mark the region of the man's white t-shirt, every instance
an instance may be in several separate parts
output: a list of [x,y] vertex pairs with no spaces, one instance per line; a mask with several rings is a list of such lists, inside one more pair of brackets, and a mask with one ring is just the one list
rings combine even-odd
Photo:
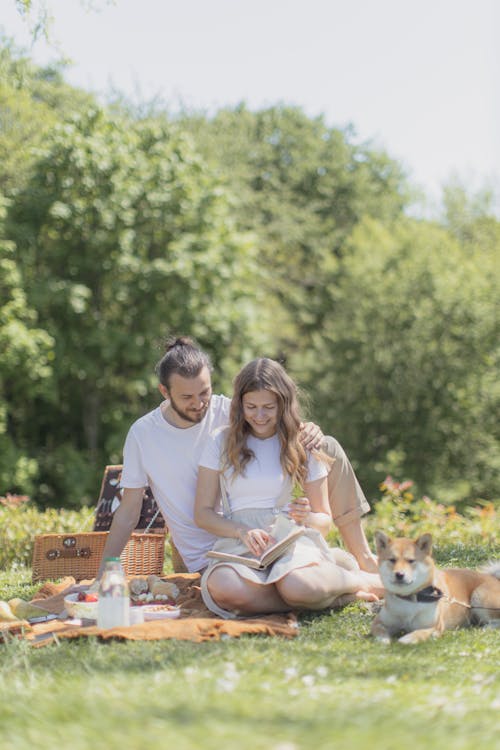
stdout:
[[[232,511],[251,509],[273,509],[281,497],[285,486],[290,483],[289,476],[284,474],[280,459],[280,443],[277,434],[264,440],[250,435],[247,439],[247,447],[253,451],[255,457],[246,465],[244,475],[235,475],[231,468],[223,472],[230,507]],[[200,466],[219,471],[222,466],[222,458],[227,431],[226,427],[215,432],[206,443],[200,459]],[[325,465],[309,453],[307,481],[313,481],[327,476],[328,472]]]
[[207,565],[206,552],[212,548],[217,537],[196,526],[194,519],[194,506],[198,467],[201,454],[211,433],[218,428],[228,424],[230,400],[223,395],[213,395],[206,415],[201,422],[185,429],[174,427],[165,420],[159,407],[140,418],[130,428],[124,446],[121,484],[122,488],[140,488],[149,485],[168,526],[172,538],[190,572],[196,572]]

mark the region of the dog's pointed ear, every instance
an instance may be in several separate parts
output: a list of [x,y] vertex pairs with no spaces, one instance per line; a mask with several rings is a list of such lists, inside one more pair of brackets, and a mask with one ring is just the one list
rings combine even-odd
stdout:
[[432,537],[430,533],[426,533],[417,538],[415,543],[418,549],[423,553],[429,555],[432,553]]
[[391,539],[382,531],[379,530],[375,532],[375,537],[377,552],[379,555],[383,551],[387,549],[391,541]]

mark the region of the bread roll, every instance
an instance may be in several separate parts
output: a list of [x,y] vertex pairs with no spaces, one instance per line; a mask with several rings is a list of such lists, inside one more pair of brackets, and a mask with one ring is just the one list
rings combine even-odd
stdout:
[[173,599],[176,599],[179,593],[178,587],[173,582],[164,581],[157,576],[149,576],[148,579],[149,591],[155,596],[163,595]]
[[0,621],[7,622],[12,622],[18,620],[18,619],[12,611],[8,603],[4,601],[0,601]]
[[130,592],[132,597],[136,597],[143,593],[147,593],[149,588],[148,581],[143,578],[135,578],[130,581]]

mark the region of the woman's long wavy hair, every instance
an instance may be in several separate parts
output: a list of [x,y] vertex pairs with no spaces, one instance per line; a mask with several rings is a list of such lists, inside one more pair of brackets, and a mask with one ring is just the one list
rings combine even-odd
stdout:
[[258,358],[247,364],[236,377],[230,412],[230,424],[225,449],[225,468],[232,468],[237,476],[244,474],[246,465],[254,456],[253,451],[247,447],[247,438],[252,432],[244,417],[243,404],[243,397],[247,392],[266,390],[275,394],[278,401],[277,433],[280,443],[280,459],[283,471],[291,477],[293,484],[298,483],[302,488],[307,476],[307,454],[299,439],[301,419],[296,385],[279,363],[267,358]]

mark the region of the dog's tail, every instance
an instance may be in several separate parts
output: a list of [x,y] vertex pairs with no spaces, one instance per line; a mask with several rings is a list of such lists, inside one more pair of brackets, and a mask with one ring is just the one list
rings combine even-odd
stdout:
[[480,572],[497,577],[495,578],[500,579],[500,560],[496,561],[493,561],[484,566],[480,568]]

